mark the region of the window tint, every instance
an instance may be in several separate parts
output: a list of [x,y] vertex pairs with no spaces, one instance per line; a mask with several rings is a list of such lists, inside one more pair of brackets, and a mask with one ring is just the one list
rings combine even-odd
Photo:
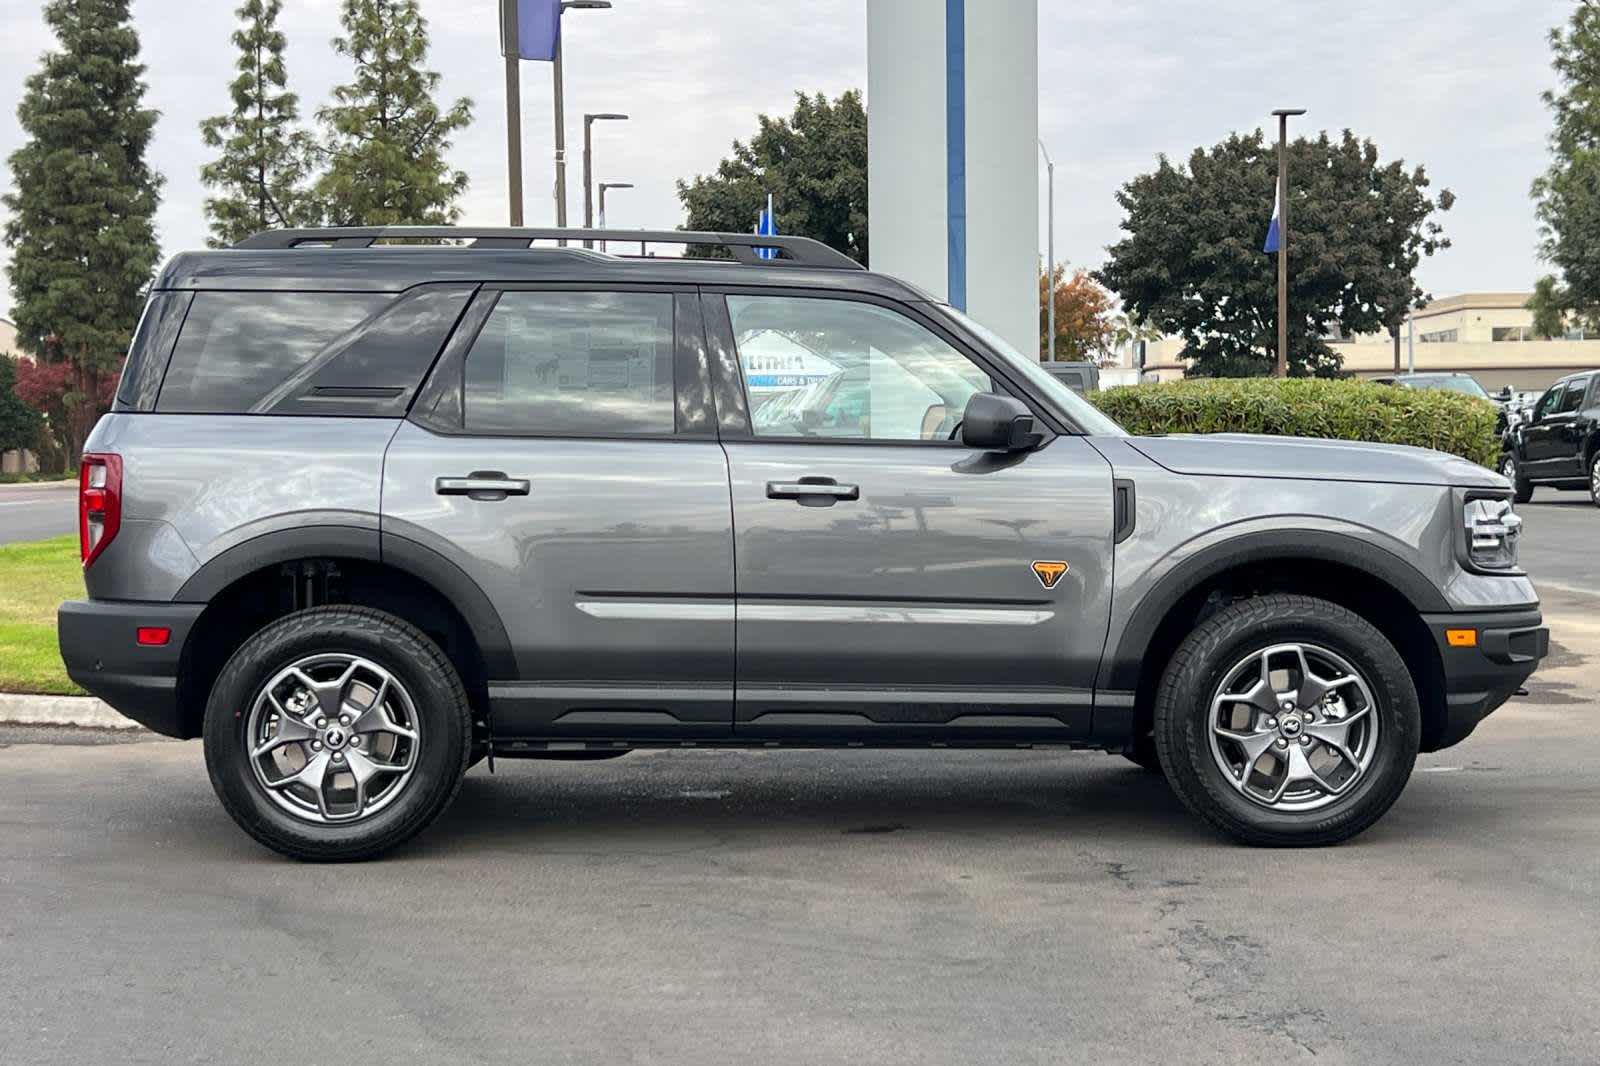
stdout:
[[586,436],[633,435],[672,435],[674,428],[673,347],[673,296],[663,293],[510,292],[502,294],[464,362],[464,420],[467,431]]
[[1582,406],[1583,398],[1587,390],[1588,379],[1577,379],[1567,384],[1560,403],[1555,413],[1566,413],[1576,411]]
[[873,305],[837,300],[776,297],[729,296],[727,302],[749,396],[756,436],[917,441],[950,440],[971,395],[993,389],[988,374],[930,331],[901,314]]
[[256,404],[254,411],[282,414],[403,417],[414,393],[454,327],[475,287],[470,285],[424,285],[409,290],[381,311],[321,349],[315,357],[280,383]]
[[241,413],[250,410],[331,342],[393,299],[391,295],[334,293],[236,293],[202,292],[195,295],[161,387],[157,408],[158,412]]

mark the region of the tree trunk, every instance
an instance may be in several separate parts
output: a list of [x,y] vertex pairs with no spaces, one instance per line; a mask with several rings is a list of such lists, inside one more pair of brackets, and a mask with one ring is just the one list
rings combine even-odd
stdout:
[[1391,333],[1393,344],[1393,366],[1394,370],[1397,374],[1401,372],[1401,341],[1399,327],[1391,327]]

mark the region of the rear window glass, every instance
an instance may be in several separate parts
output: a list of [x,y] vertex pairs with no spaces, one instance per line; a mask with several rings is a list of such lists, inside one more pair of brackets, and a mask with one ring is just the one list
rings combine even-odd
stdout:
[[215,413],[243,413],[252,409],[331,342],[395,299],[392,295],[364,293],[235,293],[203,292],[195,295],[162,384],[157,409],[164,412]]
[[674,332],[673,297],[665,293],[610,293],[510,291],[503,293],[466,358],[464,373],[464,423],[468,432],[582,436],[671,435],[675,426],[673,371]]

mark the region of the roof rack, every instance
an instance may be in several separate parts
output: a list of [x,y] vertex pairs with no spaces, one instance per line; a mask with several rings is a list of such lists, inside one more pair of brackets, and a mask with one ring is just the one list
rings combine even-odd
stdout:
[[[238,249],[291,249],[303,247],[368,248],[381,241],[421,239],[470,241],[469,248],[528,249],[537,241],[592,241],[631,242],[724,247],[743,265],[790,266],[864,270],[855,260],[814,239],[791,236],[769,236],[741,233],[572,228],[496,228],[441,226],[384,226],[287,229],[260,232],[234,245]],[[777,249],[777,258],[762,258],[757,249]]]

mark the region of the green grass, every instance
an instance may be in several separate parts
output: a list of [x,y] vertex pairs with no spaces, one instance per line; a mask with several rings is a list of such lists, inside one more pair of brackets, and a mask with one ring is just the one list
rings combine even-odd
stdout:
[[14,484],[71,481],[77,480],[77,476],[73,474],[55,473],[5,473],[0,475],[0,484]]
[[75,535],[49,539],[0,546],[0,692],[80,695],[84,692],[68,678],[58,652],[55,612],[62,601],[82,597],[85,591]]

